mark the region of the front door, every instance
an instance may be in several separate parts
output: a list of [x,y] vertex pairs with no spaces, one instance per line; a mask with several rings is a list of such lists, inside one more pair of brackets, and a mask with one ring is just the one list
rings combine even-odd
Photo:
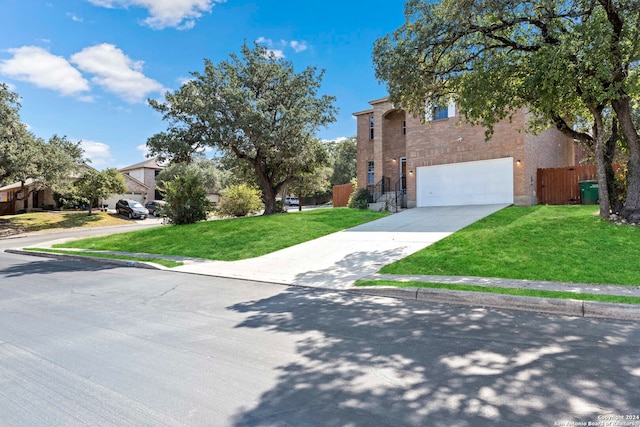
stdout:
[[38,208],[40,207],[39,196],[40,191],[37,191],[37,190],[32,193],[32,208]]

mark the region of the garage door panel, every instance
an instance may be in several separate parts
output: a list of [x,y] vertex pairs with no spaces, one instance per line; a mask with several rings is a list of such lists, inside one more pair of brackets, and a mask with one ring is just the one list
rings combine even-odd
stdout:
[[112,195],[108,198],[103,200],[102,204],[107,204],[109,209],[115,209],[115,206],[118,200],[123,199],[128,199],[135,200],[143,204],[145,203],[145,198],[143,194],[137,194],[131,193],[129,194],[122,194]]
[[514,200],[513,169],[513,157],[480,161],[421,167],[416,169],[417,198],[416,202],[418,207],[435,206],[448,206],[474,204],[512,204]]

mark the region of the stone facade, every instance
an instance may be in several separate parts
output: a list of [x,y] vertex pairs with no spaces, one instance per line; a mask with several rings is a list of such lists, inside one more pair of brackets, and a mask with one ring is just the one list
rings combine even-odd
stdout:
[[[512,157],[514,162],[514,200],[517,205],[528,205],[537,204],[536,189],[537,168],[568,166],[574,165],[574,142],[556,129],[549,129],[538,135],[531,135],[524,131],[527,119],[525,111],[516,111],[511,120],[506,119],[495,125],[493,136],[485,142],[485,128],[462,123],[458,114],[453,115],[454,108],[450,108],[450,117],[425,123],[395,107],[385,98],[369,102],[373,108],[353,114],[357,117],[357,170],[359,187],[366,187],[368,163],[374,161],[374,179],[376,184],[384,177],[388,177],[393,187],[402,179],[400,163],[402,158],[406,158],[406,188],[409,208],[416,205],[416,190],[415,172],[418,167]],[[370,138],[370,122],[373,116],[373,139]]]

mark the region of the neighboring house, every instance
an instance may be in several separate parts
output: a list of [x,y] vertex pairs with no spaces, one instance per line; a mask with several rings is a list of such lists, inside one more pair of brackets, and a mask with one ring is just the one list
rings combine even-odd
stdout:
[[462,123],[454,105],[429,111],[430,123],[424,123],[402,110],[395,108],[387,98],[370,101],[373,108],[355,113],[357,121],[357,170],[358,186],[369,190],[371,202],[379,202],[391,193],[404,195],[403,207],[443,206],[473,204],[502,204],[530,205],[537,204],[536,187],[537,169],[574,165],[574,142],[556,129],[547,130],[536,136],[524,132],[528,116],[524,111],[517,112],[511,121],[505,120],[497,124],[492,138],[485,142],[483,128]]
[[21,182],[16,182],[0,188],[0,202],[3,206],[0,207],[0,214],[12,214],[19,210],[31,211],[36,210],[40,210],[47,206],[52,208],[57,206],[54,197],[53,191],[49,188],[37,189],[37,183],[32,179],[27,179],[24,183],[24,189]]
[[[24,183],[24,188],[22,182],[16,182],[0,188],[0,215],[11,214],[21,210],[28,211],[36,211],[44,209],[52,209],[58,207],[53,190],[47,187],[42,187],[37,180],[31,179],[27,179]],[[77,173],[69,177],[69,179],[75,179],[79,177],[81,173]],[[80,167],[89,170],[95,170],[87,165],[83,165]]]
[[[142,203],[155,199],[162,199],[161,194],[157,191],[155,178],[163,167],[157,163],[157,159],[151,159],[123,168],[118,171],[124,175],[127,193],[113,195],[101,201],[101,205],[107,205],[113,210],[118,199],[133,199]],[[46,188],[31,192],[37,184],[32,180],[26,180],[25,185],[25,193],[30,195],[24,199],[18,194],[21,188],[21,182],[14,183],[0,188],[0,214],[11,214],[23,209],[27,211],[39,210],[45,207],[58,208],[52,189]]]
[[158,163],[157,157],[123,168],[119,170],[122,174],[127,175],[144,184],[148,189],[146,196],[146,201],[151,200],[162,200],[162,196],[156,186],[156,177],[164,167]]
[[124,179],[127,192],[123,194],[115,194],[101,201],[100,205],[102,206],[107,205],[107,209],[115,209],[115,206],[118,200],[123,199],[130,199],[135,200],[143,204],[147,201],[152,199],[147,198],[150,193],[150,190],[148,186],[127,174],[123,174]]

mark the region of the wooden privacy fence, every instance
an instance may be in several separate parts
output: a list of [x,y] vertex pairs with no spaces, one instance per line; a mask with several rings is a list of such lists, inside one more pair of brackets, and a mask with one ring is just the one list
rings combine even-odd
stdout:
[[0,202],[0,215],[10,215],[15,214],[15,200],[11,200],[11,201],[4,202]]
[[333,187],[333,207],[346,207],[348,204],[349,198],[354,189],[353,184],[344,184],[342,185],[338,185]]
[[559,205],[576,204],[581,203],[581,198],[579,182],[589,180],[597,180],[597,175],[595,165],[579,166],[557,168],[537,169],[537,193],[539,204]]

